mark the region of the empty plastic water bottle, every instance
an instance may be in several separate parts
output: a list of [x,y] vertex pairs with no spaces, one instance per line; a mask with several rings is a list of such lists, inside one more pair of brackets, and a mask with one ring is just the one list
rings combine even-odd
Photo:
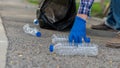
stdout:
[[38,25],[39,25],[39,21],[36,19],[34,19],[33,24]]
[[[62,42],[62,43],[67,42],[68,42],[68,36],[67,35],[59,34],[53,34],[52,37],[52,43],[54,44]],[[88,38],[87,41],[87,43],[90,43],[90,38]],[[83,39],[82,40],[83,42]]]
[[55,52],[56,54],[63,55],[78,55],[91,56],[97,56],[98,54],[98,46],[94,44],[89,44],[91,43],[88,44],[84,43],[77,45],[79,46],[74,46],[74,44],[64,43],[58,43],[54,45],[50,45],[49,50],[51,52]]
[[53,34],[52,37],[52,43],[55,44],[61,42],[68,42],[68,36],[67,35],[59,34]]
[[27,24],[23,26],[23,29],[25,33],[33,35],[37,37],[40,37],[41,36],[41,32],[39,31],[35,28],[32,28],[28,25],[30,24]]

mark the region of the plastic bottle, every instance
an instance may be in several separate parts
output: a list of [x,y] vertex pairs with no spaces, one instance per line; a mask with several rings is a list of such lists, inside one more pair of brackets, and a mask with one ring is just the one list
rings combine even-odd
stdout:
[[98,46],[94,44],[89,44],[91,43],[88,44],[84,43],[77,45],[79,46],[74,46],[74,44],[64,43],[58,43],[54,45],[51,44],[49,48],[50,53],[51,52],[55,52],[56,54],[63,55],[78,55],[91,56],[97,56],[98,54]]
[[[53,34],[52,37],[52,43],[55,44],[60,42],[65,43],[63,42],[68,42],[68,36],[67,35],[59,34]],[[85,42],[90,43],[90,38],[85,39],[88,40]],[[82,40],[83,42],[83,39]]]
[[37,37],[40,37],[41,36],[41,32],[39,31],[35,28],[32,28],[28,25],[30,24],[27,24],[23,26],[23,29],[25,33],[33,35]]
[[39,25],[39,21],[36,19],[34,19],[33,24],[38,25]]
[[55,44],[61,42],[68,42],[68,36],[67,35],[57,34],[53,34],[52,37],[52,43]]

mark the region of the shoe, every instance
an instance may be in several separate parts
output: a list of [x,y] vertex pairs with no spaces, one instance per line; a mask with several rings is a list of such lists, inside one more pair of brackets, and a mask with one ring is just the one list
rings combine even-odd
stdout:
[[116,37],[108,41],[106,44],[107,47],[116,48],[120,48],[120,32]]
[[102,23],[97,25],[92,25],[91,27],[92,29],[101,30],[109,30],[113,29],[105,25],[105,23]]

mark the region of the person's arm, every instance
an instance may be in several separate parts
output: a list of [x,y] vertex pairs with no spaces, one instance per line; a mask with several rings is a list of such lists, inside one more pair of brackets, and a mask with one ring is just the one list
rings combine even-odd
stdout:
[[78,12],[77,16],[83,18],[85,21],[89,15],[90,17],[90,13],[92,5],[94,1],[95,0],[81,0]]
[[77,14],[77,16],[82,18],[82,19],[86,20],[88,17],[86,14]]
[[89,15],[90,17],[90,11],[92,4],[94,0],[81,0],[79,9],[76,17],[75,16],[75,20],[72,28],[69,35],[69,42],[72,43],[72,42],[77,43],[82,43],[82,39],[84,39],[84,42],[89,43],[90,42],[90,38],[86,36],[86,20],[88,17]]

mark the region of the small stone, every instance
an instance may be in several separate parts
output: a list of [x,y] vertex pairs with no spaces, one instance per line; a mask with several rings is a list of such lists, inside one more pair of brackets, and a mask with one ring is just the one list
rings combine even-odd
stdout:
[[24,55],[22,53],[18,53],[18,56],[21,57]]
[[10,64],[15,65],[16,63],[17,62],[11,61],[10,60]]
[[112,65],[113,61],[111,60],[110,59],[109,63],[112,68]]
[[111,60],[108,62],[111,64],[114,62]]
[[19,57],[22,57],[24,55],[19,55]]
[[57,68],[60,68],[59,64],[58,66],[57,64]]
[[40,44],[40,46],[44,46],[42,45]]
[[13,61],[10,61],[10,64],[13,64]]
[[57,55],[54,53],[51,55],[55,57]]

